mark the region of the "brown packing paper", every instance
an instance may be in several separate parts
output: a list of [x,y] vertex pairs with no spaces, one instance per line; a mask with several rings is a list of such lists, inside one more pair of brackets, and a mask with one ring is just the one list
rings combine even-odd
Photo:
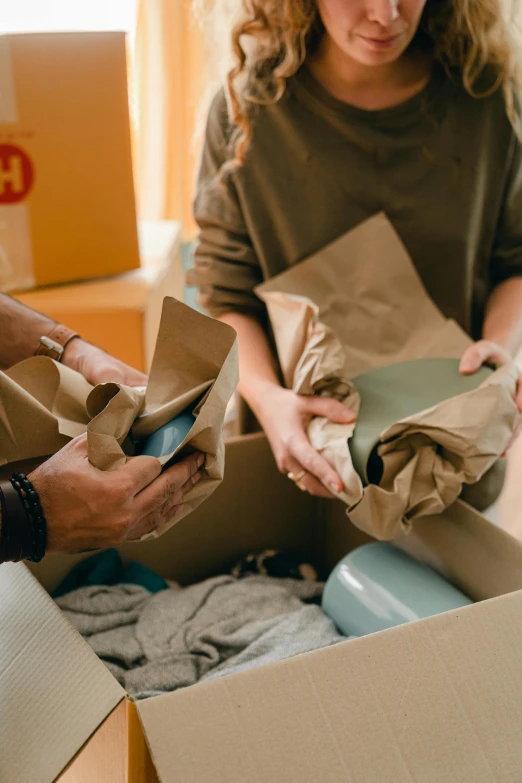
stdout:
[[[342,382],[345,360],[345,353],[343,347],[331,329],[319,319],[319,309],[316,304],[304,297],[275,291],[262,296],[267,303],[281,364],[285,385],[300,394],[314,394],[328,387],[338,398],[344,398],[351,391],[351,384]],[[330,380],[333,384],[333,389],[329,386]]]
[[378,449],[384,465],[384,474],[379,486],[371,485],[364,489],[360,502],[349,509],[350,520],[363,529],[374,531],[373,526],[378,519],[380,538],[391,538],[402,530],[408,533],[413,519],[440,513],[459,497],[464,483],[474,484],[490,469],[503,452],[519,420],[518,412],[513,398],[516,390],[517,372],[512,366],[500,368],[488,381],[475,390],[446,401],[430,409],[398,422],[381,435],[383,445]]
[[93,387],[80,374],[45,357],[34,357],[18,364],[6,372],[0,373],[0,466],[15,461],[47,456],[59,450],[71,438],[84,432],[90,419],[86,409],[86,400]]
[[[401,241],[385,216],[378,214],[315,255],[257,288],[257,292],[267,305],[285,384],[300,394],[322,393],[342,399],[346,406],[358,413],[359,396],[348,380],[376,367],[418,358],[459,358],[472,341],[456,323],[444,317],[429,297]],[[480,388],[397,423],[381,436],[383,443],[379,451],[385,465],[382,483],[364,488],[352,464],[348,442],[354,431],[354,425],[339,425],[322,418],[313,419],[308,431],[312,445],[332,464],[343,480],[344,490],[339,496],[346,504],[351,521],[378,539],[389,539],[410,529],[412,519],[438,513],[456,500],[464,483],[476,483],[501,455],[519,418],[513,398],[517,375],[513,366],[498,371]]]
[[105,383],[94,388],[87,399],[86,408],[91,418],[87,427],[89,461],[100,470],[113,470],[125,463],[126,458],[121,446],[134,422],[143,410],[145,403],[145,390],[128,387],[113,383]]
[[[168,296],[164,301],[160,327],[147,391],[108,383],[93,388],[81,375],[45,357],[28,359],[0,375],[0,465],[55,453],[72,437],[87,431],[89,461],[100,470],[112,470],[125,463],[126,457],[121,446],[132,426],[133,436],[140,438],[152,432],[173,418],[191,403],[202,397],[195,412],[197,416],[194,426],[178,450],[201,450],[206,456],[204,478],[185,496],[183,513],[176,517],[176,522],[191,512],[213,492],[224,476],[224,451],[221,434],[226,408],[238,380],[236,335],[232,329],[199,313]],[[151,536],[161,535],[170,525],[166,525]],[[161,458],[162,465],[171,458],[171,454]]]
[[[236,334],[232,328],[201,314],[171,298],[166,298],[146,395],[146,408],[133,431],[140,437],[154,431],[174,417],[205,391],[205,395],[196,410],[197,420],[180,449],[187,445],[193,450],[199,450],[206,455],[204,478],[184,497],[184,512],[175,518],[177,523],[204,501],[218,486],[224,476],[224,446],[221,434],[227,405],[238,383],[238,362]],[[154,532],[151,537],[161,535],[169,526]],[[168,461],[169,455],[161,461]]]
[[[475,484],[492,466],[503,452],[519,418],[513,397],[516,386],[516,371],[511,366],[499,369],[479,388],[398,422],[381,435],[383,445],[378,449],[384,465],[384,473],[380,484],[364,487],[352,464],[348,443],[355,426],[335,424],[323,418],[313,419],[308,432],[312,444],[333,466],[343,480],[344,490],[339,496],[347,505],[347,513],[354,524],[378,539],[390,539],[402,532],[409,532],[413,519],[439,513],[457,499],[464,483]],[[360,402],[355,391],[343,402],[354,411]]]
[[258,287],[255,291],[266,303],[273,328],[282,369],[299,361],[298,345],[304,349],[303,335],[307,335],[295,314],[291,319],[295,326],[290,340],[286,326],[282,326],[287,311],[295,311],[295,303],[285,306],[283,294],[305,298],[318,307],[318,318],[340,341],[344,353],[343,376],[350,379],[376,367],[417,358],[436,357],[459,358],[471,340],[456,323],[444,317],[428,295],[399,237],[384,214],[377,214],[314,255]]

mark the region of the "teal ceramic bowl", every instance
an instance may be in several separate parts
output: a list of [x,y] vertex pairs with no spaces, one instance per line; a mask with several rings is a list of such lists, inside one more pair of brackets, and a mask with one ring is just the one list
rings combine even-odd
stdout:
[[353,382],[361,397],[361,406],[354,434],[349,441],[349,447],[354,467],[364,484],[378,484],[382,477],[382,462],[377,453],[381,433],[400,420],[434,406],[446,400],[473,390],[482,384],[494,371],[484,366],[474,375],[464,376],[459,373],[459,359],[417,359],[376,369],[355,378]]
[[432,569],[418,562],[391,544],[376,542],[359,547],[341,560],[333,570],[326,583],[322,600],[322,608],[345,636],[362,636],[413,621],[463,607],[474,602]]
[[159,458],[167,455],[175,451],[182,443],[190,431],[196,419],[191,410],[181,412],[177,417],[176,417],[145,438],[144,437],[139,454],[153,456]]

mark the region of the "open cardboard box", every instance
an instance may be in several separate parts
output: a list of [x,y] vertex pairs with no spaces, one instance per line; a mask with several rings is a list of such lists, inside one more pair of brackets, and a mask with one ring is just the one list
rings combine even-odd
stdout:
[[[522,544],[472,511],[455,506],[443,516],[421,520],[405,544],[410,552],[433,565],[480,603],[473,606],[291,659],[134,704],[22,563],[0,566],[0,782],[5,783],[50,783],[58,776],[61,783],[140,783],[160,780],[164,783],[294,783],[458,783],[519,783],[522,779],[522,591]],[[221,572],[247,551],[267,547],[293,549],[329,567],[366,538],[347,521],[342,505],[319,502],[298,491],[276,468],[264,436],[252,435],[228,442],[226,478],[210,500],[158,540],[121,547],[125,558],[138,560],[184,585]],[[76,558],[50,557],[31,569],[44,587],[51,590],[71,567]]]

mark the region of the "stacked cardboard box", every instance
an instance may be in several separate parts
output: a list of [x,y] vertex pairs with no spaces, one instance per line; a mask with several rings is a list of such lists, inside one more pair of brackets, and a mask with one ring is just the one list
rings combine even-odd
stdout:
[[10,291],[116,274],[139,267],[127,84],[125,34],[105,33],[55,33],[0,35],[0,290]]
[[172,221],[144,221],[139,223],[139,240],[141,264],[139,269],[109,278],[69,285],[51,287],[15,294],[17,299],[28,306],[51,317],[77,331],[84,339],[101,347],[112,355],[141,371],[147,372],[150,367],[160,320],[163,298],[168,295],[183,300],[183,274],[181,256],[181,225]]
[[164,295],[183,296],[179,229],[176,223],[143,224],[137,229],[133,180],[127,83],[125,34],[117,32],[1,35],[0,42],[0,290],[10,292],[27,305],[78,331],[83,337],[144,372],[149,368]]

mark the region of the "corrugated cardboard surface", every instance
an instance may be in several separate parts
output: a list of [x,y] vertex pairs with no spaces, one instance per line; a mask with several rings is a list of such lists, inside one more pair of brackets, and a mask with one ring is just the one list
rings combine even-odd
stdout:
[[58,778],[57,783],[159,783],[136,709],[136,704],[124,699],[112,712]]
[[110,278],[67,286],[57,286],[16,294],[16,298],[24,304],[53,318],[76,330],[84,339],[99,346],[131,366],[143,371],[149,370],[152,358],[161,314],[163,298],[168,295],[183,299],[183,289],[180,248],[180,225],[172,221],[150,222],[140,223],[140,246],[142,265],[141,269]]
[[[443,516],[427,517],[416,521],[413,534],[396,539],[396,544],[416,558],[434,568],[477,601],[504,595],[522,589],[522,542],[489,522],[475,510],[460,501],[447,510]],[[323,559],[327,568],[331,569],[339,560],[339,552],[347,552],[371,539],[347,523],[345,507],[337,503],[328,503],[321,527],[324,540]]]
[[466,783],[519,783],[522,775],[522,744],[519,737],[522,724],[522,659],[519,653],[522,642],[522,597],[519,593],[314,653],[140,703],[139,710],[162,783],[242,783],[246,781],[288,783]]
[[13,279],[3,279],[4,291],[31,285],[46,285],[120,273],[139,266],[127,88],[125,35],[117,32],[19,34],[5,37],[2,42],[7,50],[17,112],[6,124],[0,124],[0,143],[13,144],[29,157],[34,168],[34,184],[24,201],[17,205],[3,206],[3,245],[10,247],[8,232],[13,208],[27,207],[33,274],[33,281],[17,281],[14,266]]
[[[519,783],[522,779],[522,622],[522,592],[514,592],[467,608],[283,662],[137,703],[159,777],[165,783],[241,783],[245,781],[286,783]],[[267,546],[292,548],[329,565],[366,538],[347,521],[343,507],[334,503],[319,504],[278,473],[263,436],[251,436],[228,443],[225,479],[212,498],[158,541],[122,547],[124,559],[136,559],[186,584],[223,571],[242,553]],[[522,589],[522,545],[463,506],[454,506],[444,520],[429,518],[418,525],[407,546],[457,581],[478,599]],[[52,587],[73,563],[57,556],[32,567],[46,585]],[[60,680],[48,657],[37,673],[51,693]],[[28,743],[33,759],[46,752],[40,741],[42,710],[32,718],[37,730]],[[51,738],[58,748],[63,722]],[[20,715],[32,706],[26,697]],[[90,697],[90,683],[84,681],[84,693]],[[19,677],[19,665],[12,663],[13,672]],[[23,597],[16,602],[26,611]],[[81,660],[75,651],[67,656]],[[72,649],[67,639],[60,645]]]
[[0,780],[4,783],[34,783],[53,780],[106,716],[126,694],[121,687],[60,612],[52,600],[38,584],[23,564],[5,564],[0,567]]
[[127,783],[128,779],[129,756],[128,739],[128,714],[130,703],[123,699],[105,720],[95,733],[57,779],[57,783],[106,783]]

